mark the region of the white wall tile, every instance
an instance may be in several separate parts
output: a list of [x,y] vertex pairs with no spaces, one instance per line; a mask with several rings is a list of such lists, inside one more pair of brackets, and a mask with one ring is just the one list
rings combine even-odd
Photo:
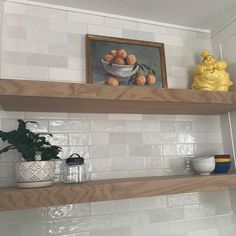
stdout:
[[108,120],[142,120],[142,115],[140,114],[108,114]]
[[63,68],[67,67],[67,58],[62,56],[56,56],[52,55],[40,54],[27,53],[26,56],[26,63],[29,65],[37,66],[52,67],[65,67]]
[[4,37],[8,38],[9,39],[24,39],[25,41],[26,37],[26,29],[25,27],[11,26],[5,26],[4,28],[3,26],[3,31]]
[[7,2],[5,3],[4,4],[4,12],[10,13],[14,13],[26,15],[27,13],[27,5],[15,3]]
[[23,15],[12,13],[8,13],[4,14],[4,21],[5,25],[19,26],[23,27],[36,28],[40,29],[40,28],[44,29],[48,29],[49,23],[48,19],[40,17],[29,16],[27,15]]
[[48,8],[37,6],[31,6],[29,5],[27,10],[28,14],[28,15],[32,16],[36,16],[48,18],[52,19],[65,20],[67,17],[67,11],[60,10],[56,9]]
[[9,78],[24,78],[42,80],[48,80],[48,68],[46,67],[41,67],[25,65],[7,64],[2,64],[2,73],[4,77]]
[[106,36],[121,37],[122,35],[122,30],[117,28],[103,26],[93,25],[88,25],[88,33],[91,34],[102,35]]
[[155,41],[167,44],[167,45],[176,46],[183,46],[184,44],[183,39],[182,37],[172,36],[165,35],[155,34]]
[[86,34],[87,32],[87,24],[80,23],[76,22],[69,22],[64,20],[50,19],[49,25],[49,29],[53,31],[65,32],[69,33],[73,33]]
[[137,31],[129,29],[123,29],[122,32],[122,36],[125,38],[141,40],[150,41],[154,41],[155,38],[154,33],[150,32],[141,31]]
[[78,22],[82,23],[91,24],[102,25],[104,22],[104,17],[96,15],[89,14],[77,12],[68,12],[68,20],[74,22]]
[[27,41],[20,39],[8,39],[4,41],[3,42],[3,50],[16,51],[21,52],[38,53],[45,53],[45,54],[49,52],[49,47],[48,43],[44,42]]
[[74,57],[68,57],[68,68],[71,69],[85,70],[84,71],[86,70],[86,65],[85,65],[86,63],[84,58]]
[[153,25],[152,24],[138,23],[138,31],[149,32],[155,33],[162,34],[162,35],[167,34],[167,28],[163,26]]
[[27,40],[30,41],[37,41],[46,42],[59,43],[66,44],[67,42],[67,33],[63,32],[49,31],[51,30],[46,29],[42,29],[28,28],[27,31]]
[[104,25],[107,26],[117,28],[124,29],[128,29],[137,30],[137,24],[136,22],[123,20],[107,17],[105,17],[104,20]]
[[26,64],[26,53],[22,52],[7,51],[3,51],[2,54],[2,63],[11,64]]
[[85,71],[80,70],[76,70],[64,68],[59,68],[51,67],[53,68],[49,68],[49,80],[58,81],[68,81],[81,82],[85,82]]

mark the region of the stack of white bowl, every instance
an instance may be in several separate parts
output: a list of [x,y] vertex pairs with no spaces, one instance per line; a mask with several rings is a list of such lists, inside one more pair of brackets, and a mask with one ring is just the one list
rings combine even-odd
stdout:
[[195,172],[201,175],[209,175],[214,171],[215,167],[215,157],[213,156],[206,156],[204,157],[200,157],[192,159],[192,166]]

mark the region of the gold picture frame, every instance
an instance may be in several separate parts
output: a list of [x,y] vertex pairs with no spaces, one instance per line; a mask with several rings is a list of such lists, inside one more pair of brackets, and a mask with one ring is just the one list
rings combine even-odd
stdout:
[[[146,79],[144,84],[141,77],[141,83],[138,85],[166,88],[169,86],[167,84],[166,67],[164,45],[163,43],[129,39],[87,34],[86,37],[86,82],[90,84],[106,84],[109,78],[114,77],[118,80],[120,85],[125,85],[136,86],[138,83],[137,78],[141,73]],[[155,83],[147,83],[148,75],[154,75]],[[126,64],[132,62],[132,59],[136,59],[135,64]],[[117,57],[123,56],[123,61],[115,58]],[[104,61],[111,58],[114,58],[109,61]],[[116,55],[112,55],[114,51]],[[112,85],[118,85],[117,83]],[[115,64],[120,63],[122,64]]]

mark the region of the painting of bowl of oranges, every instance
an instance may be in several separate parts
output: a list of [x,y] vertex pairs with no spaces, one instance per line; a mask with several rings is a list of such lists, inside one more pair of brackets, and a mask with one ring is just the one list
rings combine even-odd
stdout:
[[101,36],[87,35],[87,45],[89,53],[87,53],[87,82],[89,83],[104,84],[112,86],[126,85],[131,86],[144,86],[167,87],[165,67],[163,56],[164,50],[161,49],[162,44],[150,42],[140,41],[132,40],[123,39]]
[[134,54],[130,54],[128,55],[127,51],[124,49],[122,48],[117,50],[113,49],[109,52],[111,53],[105,55],[101,60],[103,66],[107,73],[118,77],[119,78],[127,78],[131,76],[136,73],[139,68],[138,67],[137,65],[135,68],[136,61],[137,63],[136,57]]

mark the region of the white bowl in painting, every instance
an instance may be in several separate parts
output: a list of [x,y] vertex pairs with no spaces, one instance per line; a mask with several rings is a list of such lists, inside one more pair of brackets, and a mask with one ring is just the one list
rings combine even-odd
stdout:
[[112,64],[110,67],[109,62],[107,62],[102,59],[101,60],[102,64],[106,72],[115,76],[123,78],[127,77],[127,78],[131,76],[137,72],[138,68],[138,66],[133,70],[134,65],[124,65]]
[[214,171],[215,167],[215,160],[214,156],[209,156],[205,157],[201,157],[192,159],[192,166],[195,172],[196,172],[201,175],[209,175]]

